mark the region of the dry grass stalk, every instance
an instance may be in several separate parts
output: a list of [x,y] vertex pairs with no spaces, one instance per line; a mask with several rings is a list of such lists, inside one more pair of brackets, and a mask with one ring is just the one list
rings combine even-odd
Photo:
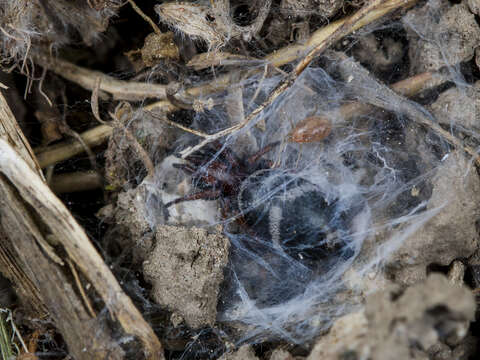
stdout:
[[[62,334],[72,356],[78,359],[123,359],[125,354],[117,340],[118,330],[109,328],[110,319],[97,319],[93,322],[82,301],[71,282],[71,276],[66,268],[51,260],[43,250],[42,243],[49,243],[53,252],[63,247],[63,255],[57,254],[59,258],[69,259],[89,282],[96,293],[104,302],[113,320],[117,321],[125,333],[135,336],[143,344],[146,357],[150,359],[163,359],[162,348],[156,336],[126,295],[85,234],[62,203],[51,192],[41,177],[39,168],[32,159],[26,160],[30,154],[22,140],[24,136],[13,133],[13,137],[3,132],[0,137],[0,231],[2,238],[0,245],[0,270],[21,289],[26,299],[37,299],[38,304],[33,300],[31,305],[37,305],[39,309],[48,309],[49,314]],[[8,123],[16,120],[8,116],[0,119],[3,129],[18,129],[17,125]],[[0,96],[0,107],[4,107],[2,115],[9,113],[8,106]]]
[[[114,99],[132,101],[142,100],[148,98],[166,99],[166,92],[167,86],[163,85],[117,80],[100,72],[87,69],[59,59],[52,59],[48,55],[36,53],[33,57],[34,61],[70,81],[88,90],[93,91],[99,78],[101,79],[101,85],[98,91],[98,96],[104,99],[108,98],[108,94],[112,95]],[[275,67],[279,67],[295,60],[304,55],[306,51],[317,46],[330,36],[345,23],[352,19],[349,17],[329,24],[325,27],[314,32],[306,43],[293,45],[278,50],[262,59]],[[387,0],[378,8],[373,10],[352,27],[352,32],[378,19],[399,7],[408,7],[413,5],[417,0]],[[186,98],[195,98],[210,93],[220,91],[228,87],[232,82],[232,74],[227,74],[216,78],[213,82],[190,88],[185,91]],[[249,77],[263,69],[254,69],[249,71]],[[151,104],[150,109],[155,106]]]
[[99,78],[101,79],[99,90],[99,97],[104,99],[108,98],[107,94],[109,94],[116,100],[138,101],[147,98],[151,98],[166,99],[166,86],[163,85],[139,82],[135,82],[118,80],[101,72],[87,69],[77,66],[67,61],[52,58],[45,54],[36,53],[32,56],[35,62],[40,65],[70,81],[77,84],[87,90],[93,91]]
[[146,111],[149,115],[155,119],[161,120],[169,125],[180,129],[186,132],[188,132],[199,137],[208,138],[210,135],[206,133],[192,129],[189,128],[178,123],[174,122],[163,116],[158,115],[150,111]]
[[[263,60],[275,67],[279,67],[301,58],[309,50],[318,46],[328,38],[347,22],[351,20],[352,16],[331,23],[313,33],[305,44],[294,44],[278,50],[266,56]],[[418,0],[386,0],[380,7],[373,9],[369,12],[352,27],[351,31],[355,31],[368,24],[401,7],[405,8],[413,6]],[[236,75],[230,73],[225,75],[217,77],[213,82],[192,87],[185,91],[185,96],[193,98],[203,96],[206,94],[224,90],[232,84],[232,80]],[[264,69],[260,68],[249,71],[250,76]]]
[[160,34],[161,34],[161,32],[157,25],[151,20],[151,18],[146,15],[137,5],[133,0],[128,0],[128,1],[134,10],[151,26],[155,33]]
[[[67,141],[43,148],[38,148],[34,150],[39,164],[42,169],[48,166],[65,160],[82,153],[85,151],[85,147],[79,141],[71,141]],[[91,148],[102,144],[109,138],[112,133],[113,129],[110,125],[100,125],[84,132],[80,136],[86,146]]]
[[67,263],[74,277],[77,288],[79,291],[81,295],[83,301],[88,311],[88,312],[92,318],[96,318],[96,315],[90,301],[85,292],[79,276],[77,271],[76,270],[75,266],[70,259],[66,259]]
[[142,110],[147,112],[152,111],[169,113],[180,109],[173,105],[170,101],[166,100],[161,100],[159,101],[158,101],[142,107]]
[[[135,335],[141,340],[145,348],[147,358],[152,359],[163,358],[161,346],[158,340],[149,326],[144,320],[129,298],[124,293],[117,281],[91,243],[83,230],[74,219],[60,200],[56,198],[45,183],[18,155],[6,141],[0,139],[0,171],[17,191],[23,202],[28,204],[33,209],[38,209],[36,215],[47,227],[56,241],[55,245],[63,248],[68,257],[88,280],[101,298],[113,319],[119,322],[125,333]],[[45,269],[38,269],[40,273],[44,273]],[[50,274],[38,274],[41,276],[50,276]],[[56,297],[54,301],[61,301]],[[19,216],[21,222],[23,216]]]
[[34,152],[17,123],[14,116],[7,103],[3,95],[0,92],[0,138],[8,139],[9,143],[17,145],[15,149],[22,157],[39,175],[43,177],[41,168],[34,155]]
[[256,59],[240,55],[234,54],[226,52],[208,52],[195,55],[186,65],[198,71],[204,69],[217,66],[228,65],[236,65],[243,62],[247,64],[251,63],[251,61]]
[[85,172],[77,172],[60,174],[53,176],[49,184],[50,187],[55,194],[69,193],[85,191],[97,189],[102,188],[103,184],[103,177],[96,172],[92,171],[87,171]]

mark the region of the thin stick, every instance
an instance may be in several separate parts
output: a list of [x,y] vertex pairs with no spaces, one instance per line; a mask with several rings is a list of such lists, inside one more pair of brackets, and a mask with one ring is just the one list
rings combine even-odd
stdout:
[[43,82],[45,78],[47,70],[48,69],[44,68],[42,70],[42,74],[40,79],[39,84],[38,90],[41,95],[45,98],[50,107],[53,107],[53,103],[52,102],[43,90],[42,88],[43,86]]
[[99,88],[99,96],[105,99],[108,99],[107,93],[112,95],[114,99],[119,100],[138,101],[147,98],[151,98],[166,99],[166,85],[118,80],[101,72],[87,69],[76,65],[64,60],[52,58],[45,54],[36,52],[32,56],[35,62],[68,80],[77,84],[87,90],[93,91],[99,78],[102,80]]
[[86,191],[102,188],[103,184],[103,180],[101,176],[96,172],[90,171],[84,172],[76,172],[60,174],[53,176],[50,181],[49,185],[53,192],[57,194],[70,193]]
[[[37,53],[31,55],[36,62],[68,80],[88,90],[93,91],[98,77],[102,78],[99,96],[103,99],[108,99],[107,94],[111,94],[117,100],[137,101],[147,98],[166,99],[166,85],[118,80],[100,72],[87,69],[63,60],[53,58],[43,53]],[[321,43],[352,17],[331,23],[325,27],[313,33],[305,45],[296,44],[285,47],[263,58],[276,68],[298,59],[305,52]],[[378,8],[373,10],[351,28],[352,32],[371,22],[376,20],[399,7],[407,7],[413,5],[417,0],[387,0]],[[232,74],[227,74],[219,77],[213,82],[190,88],[185,91],[191,99],[227,88],[231,83]],[[255,69],[248,73],[252,75],[262,70]]]
[[155,33],[160,34],[161,34],[161,32],[157,25],[152,21],[150,17],[149,17],[137,6],[133,0],[128,0],[128,1],[134,10],[147,22],[148,22],[153,29]]
[[297,77],[306,69],[313,59],[319,55],[325,50],[341,38],[350,33],[355,29],[363,26],[362,21],[369,13],[377,10],[388,1],[382,0],[372,0],[371,2],[363,7],[352,16],[349,18],[330,35],[323,41],[322,41],[309,52],[297,65],[294,71],[295,76]]
[[261,88],[265,79],[266,79],[268,73],[269,65],[268,63],[265,63],[264,67],[264,71],[262,76],[258,84],[254,94],[249,102],[247,106],[247,108],[251,106],[255,101],[257,97],[261,90]]
[[179,109],[170,102],[167,100],[161,100],[142,107],[143,112],[144,111],[150,111],[155,110],[159,111],[166,112],[166,113],[175,111]]
[[[276,68],[280,67],[286,64],[296,60],[302,56],[311,49],[316,47],[330,37],[335,31],[352,18],[352,16],[331,23],[324,27],[314,32],[310,37],[305,44],[294,44],[280,49],[266,56],[262,59],[268,62]],[[414,5],[419,0],[385,0],[383,4],[377,8],[372,10],[356,23],[350,30],[355,31],[366,25],[380,18],[398,8],[406,8]],[[198,97],[210,93],[220,91],[231,85],[234,76],[230,73],[223,76],[216,77],[215,82],[204,84],[190,88],[185,91],[188,96],[193,97]],[[253,69],[248,73],[251,75],[261,71],[263,69]]]
[[[3,175],[15,189],[17,197],[34,209],[42,209],[36,212],[39,223],[48,225],[50,232],[58,242],[58,246],[65,250],[66,258],[71,259],[78,270],[93,287],[113,320],[117,321],[122,330],[142,342],[146,359],[164,359],[162,346],[153,332],[134,305],[131,299],[126,295],[115,277],[87,236],[83,229],[76,221],[62,202],[55,196],[44,182],[10,145],[7,141],[0,139],[0,171]],[[42,235],[37,228],[38,235]]]
[[95,82],[95,86],[92,92],[91,99],[91,106],[92,112],[95,118],[99,123],[104,124],[106,122],[102,120],[99,113],[99,104],[98,102],[99,92],[101,81],[101,77],[97,77],[96,81]]
[[[123,105],[122,103],[117,106],[115,113],[109,113],[113,120],[115,127],[122,129],[124,133],[126,138],[127,138],[139,157],[143,163],[148,173],[148,177],[153,178],[155,172],[155,168],[149,156],[143,147],[141,146],[136,138],[128,128],[124,125],[122,121],[118,118],[117,113],[120,113],[120,110]],[[130,105],[127,103],[128,107]]]
[[[82,153],[85,151],[85,147],[77,141],[66,141],[61,143],[43,148],[38,148],[34,150],[38,161],[41,168],[44,168],[48,166],[65,160]],[[84,132],[80,136],[84,143],[89,147],[94,147],[100,145],[108,139],[112,133],[113,129],[111,126],[105,125],[101,125]]]
[[77,271],[76,270],[74,265],[70,259],[66,260],[74,277],[75,282],[82,298],[84,302],[88,312],[92,318],[96,318],[96,314],[84,290],[82,285]]
[[162,121],[170,125],[178,128],[182,130],[203,138],[208,138],[210,135],[206,133],[192,129],[170,120],[165,116],[159,116],[154,113],[150,111],[144,111],[148,114],[154,118]]

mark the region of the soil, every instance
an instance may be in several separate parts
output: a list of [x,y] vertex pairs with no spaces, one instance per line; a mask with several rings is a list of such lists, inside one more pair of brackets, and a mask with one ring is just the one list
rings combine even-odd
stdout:
[[[330,360],[365,359],[474,359],[479,356],[480,222],[480,187],[478,151],[480,144],[480,2],[475,0],[440,0],[414,1],[329,43],[329,50],[313,58],[306,71],[295,67],[325,34],[333,36],[336,23],[367,7],[367,1],[307,0],[162,2],[105,0],[45,0],[21,4],[13,0],[0,3],[1,91],[36,155],[48,183],[88,235],[92,244],[162,345],[164,354],[148,354],[141,339],[125,332],[81,265],[53,265],[55,257],[31,262],[27,274],[35,274],[37,262],[59,267],[61,276],[42,274],[34,279],[62,279],[65,296],[75,298],[71,306],[97,315],[92,328],[109,340],[95,342],[98,352],[73,343],[66,323],[59,324],[54,299],[42,303],[41,311],[32,307],[31,297],[3,267],[1,308],[12,309],[19,333],[29,345],[33,358],[84,358],[114,353],[114,358]],[[77,262],[57,241],[37,247],[40,254],[52,252]],[[37,216],[31,221],[47,239],[55,238]],[[85,132],[105,125],[103,137],[90,140]],[[14,190],[15,205],[27,202]],[[323,136],[297,136],[315,129]],[[11,186],[0,167],[2,183]],[[416,74],[429,81],[414,82]],[[257,118],[248,115],[260,108]],[[37,214],[48,208],[38,205]]]

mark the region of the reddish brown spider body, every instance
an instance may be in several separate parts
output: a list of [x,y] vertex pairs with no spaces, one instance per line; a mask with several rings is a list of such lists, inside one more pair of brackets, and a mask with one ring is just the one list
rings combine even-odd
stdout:
[[206,200],[214,200],[219,199],[226,200],[230,203],[229,199],[237,195],[241,184],[247,177],[256,171],[263,169],[270,168],[268,162],[261,160],[261,156],[275,147],[278,143],[269,144],[253,155],[245,160],[241,159],[229,148],[222,149],[221,143],[214,143],[214,144],[186,158],[187,163],[173,165],[192,176],[192,184],[201,191],[196,192],[174,200],[166,204],[167,208],[173,205],[181,202],[201,199]]

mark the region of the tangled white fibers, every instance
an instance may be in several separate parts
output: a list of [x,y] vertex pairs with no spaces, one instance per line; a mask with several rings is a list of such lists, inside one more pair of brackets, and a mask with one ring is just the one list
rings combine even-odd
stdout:
[[[436,121],[424,107],[393,92],[352,60],[330,52],[322,58],[320,64],[305,71],[292,87],[244,128],[190,156],[181,167],[191,178],[193,192],[203,192],[202,199],[163,208],[169,215],[167,221],[190,225],[208,222],[212,225],[222,223],[231,243],[230,261],[219,309],[218,321],[234,324],[239,331],[237,340],[251,342],[280,337],[298,343],[303,343],[329,327],[334,319],[358,306],[361,291],[346,280],[346,274],[353,271],[361,278],[372,272],[382,271],[382,264],[401,243],[433,216],[440,209],[425,210],[432,191],[431,180],[438,165],[450,150],[449,144],[422,124]],[[261,104],[280,79],[258,75],[235,85],[225,94],[210,95],[216,104],[212,109],[196,113],[192,127],[211,133],[226,128]],[[331,132],[323,141],[301,143],[291,141],[292,130],[308,116],[325,117],[330,122]],[[346,118],[339,107],[354,101],[373,105],[368,111]],[[186,212],[195,217],[189,206],[202,208],[200,221],[178,217],[178,212]],[[156,190],[172,173],[163,169],[155,180]],[[217,208],[205,206],[214,200],[221,210],[209,218],[206,213]],[[194,139],[191,135],[186,135],[178,144],[179,151]],[[448,67],[449,79],[458,80],[460,75],[453,67]],[[162,197],[164,204],[179,196]],[[369,238],[369,248],[363,246]]]

